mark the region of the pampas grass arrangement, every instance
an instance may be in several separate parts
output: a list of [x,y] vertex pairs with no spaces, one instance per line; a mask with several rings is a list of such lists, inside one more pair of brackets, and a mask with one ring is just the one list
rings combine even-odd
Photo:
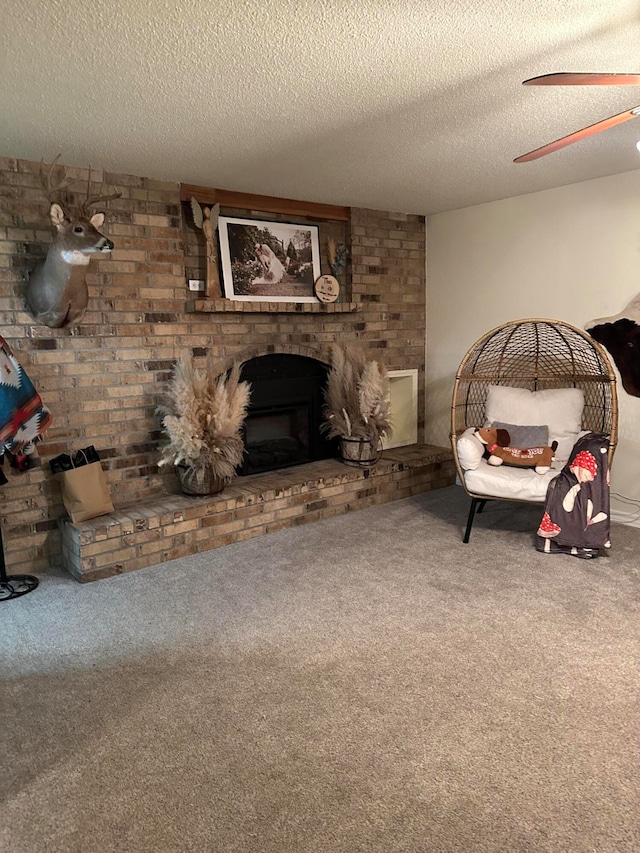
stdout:
[[354,347],[335,345],[331,351],[331,366],[325,391],[323,414],[326,420],[324,426],[330,438],[336,437],[369,441],[374,452],[378,449],[381,439],[391,435],[389,383],[386,369],[382,362],[368,359],[363,351]]
[[227,484],[232,479],[244,453],[242,430],[250,398],[250,383],[240,381],[240,364],[236,363],[229,372],[216,376],[214,365],[210,361],[205,372],[197,371],[190,357],[185,356],[175,364],[168,391],[170,406],[160,407],[158,411],[163,415],[162,423],[169,441],[161,450],[160,466],[171,464],[196,470],[201,476],[208,475]]

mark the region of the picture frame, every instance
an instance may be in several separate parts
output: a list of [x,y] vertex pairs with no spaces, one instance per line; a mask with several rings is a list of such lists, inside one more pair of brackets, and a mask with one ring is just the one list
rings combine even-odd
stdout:
[[314,292],[314,283],[321,273],[321,261],[318,226],[306,224],[220,216],[218,222],[221,264],[225,297],[234,300],[270,302],[318,302]]

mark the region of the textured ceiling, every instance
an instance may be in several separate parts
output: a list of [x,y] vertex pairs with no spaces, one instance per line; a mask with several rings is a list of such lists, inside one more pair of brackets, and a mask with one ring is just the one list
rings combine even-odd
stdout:
[[200,0],[4,0],[0,33],[0,155],[48,161],[60,152],[65,163],[222,188],[322,202],[428,214],[640,168],[635,142],[640,136],[640,120],[632,121],[528,164],[513,164],[514,157],[596,121],[640,104],[640,87],[522,87],[525,78],[556,71],[640,72],[640,6],[637,0],[359,0],[228,0],[219,3]]

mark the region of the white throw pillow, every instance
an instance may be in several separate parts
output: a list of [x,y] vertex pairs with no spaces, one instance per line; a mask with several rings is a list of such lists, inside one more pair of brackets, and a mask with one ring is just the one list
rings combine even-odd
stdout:
[[485,446],[474,434],[476,427],[470,427],[460,435],[457,441],[457,448],[458,458],[461,466],[465,471],[472,470],[476,470],[479,466],[484,454]]
[[539,391],[530,391],[525,389],[491,385],[488,389],[486,408],[486,422],[503,421],[520,425],[547,425],[549,429],[549,442],[558,441],[558,446],[555,456],[558,460],[567,460],[580,431],[584,404],[584,395],[581,389],[573,388],[551,389]]

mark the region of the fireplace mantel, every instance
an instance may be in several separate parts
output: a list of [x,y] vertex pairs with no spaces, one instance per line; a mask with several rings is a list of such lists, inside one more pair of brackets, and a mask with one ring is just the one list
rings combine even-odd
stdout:
[[344,313],[352,313],[362,310],[362,303],[350,302],[318,303],[312,302],[307,303],[293,302],[261,302],[223,299],[206,299],[187,300],[185,304],[185,312],[193,314],[226,312],[237,313],[316,313],[321,314]]
[[351,207],[274,197],[187,184],[180,184],[180,197],[182,201],[189,201],[193,196],[199,203],[211,205],[218,203],[223,207],[306,217],[328,220],[349,222],[351,218]]

